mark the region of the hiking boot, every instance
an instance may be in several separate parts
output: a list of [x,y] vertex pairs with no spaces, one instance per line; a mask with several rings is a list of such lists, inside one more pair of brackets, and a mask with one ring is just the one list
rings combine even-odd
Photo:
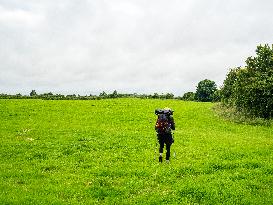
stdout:
[[159,156],[159,162],[163,163],[162,162],[162,156]]

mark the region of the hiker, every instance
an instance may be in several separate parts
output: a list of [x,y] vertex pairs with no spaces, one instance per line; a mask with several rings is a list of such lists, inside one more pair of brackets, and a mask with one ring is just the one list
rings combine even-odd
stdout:
[[159,109],[155,110],[155,114],[159,117],[158,118],[156,122],[155,129],[157,133],[157,138],[160,146],[159,149],[159,162],[162,162],[163,156],[164,143],[166,146],[166,162],[169,163],[170,155],[170,148],[172,144],[174,141],[172,134],[172,130],[175,130],[175,125],[173,117],[173,111],[169,108],[165,108],[162,110],[163,109]]

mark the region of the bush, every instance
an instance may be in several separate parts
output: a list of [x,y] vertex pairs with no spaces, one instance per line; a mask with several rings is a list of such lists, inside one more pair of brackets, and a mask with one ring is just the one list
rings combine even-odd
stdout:
[[251,116],[260,117],[267,119],[272,118],[273,114],[273,44],[271,48],[268,45],[262,46],[261,45],[257,47],[256,52],[257,56],[247,58],[246,63],[246,67],[240,68],[231,69],[229,73],[228,73],[221,90],[221,95],[223,104],[230,106],[235,106],[237,110]]
[[181,99],[187,101],[194,101],[195,99],[195,93],[193,92],[186,92],[182,97]]

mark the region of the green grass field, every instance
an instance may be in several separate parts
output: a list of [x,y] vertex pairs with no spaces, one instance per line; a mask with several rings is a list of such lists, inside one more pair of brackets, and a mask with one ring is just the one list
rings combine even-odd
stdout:
[[[111,100],[77,101],[10,100],[0,100],[0,137],[1,141],[0,156],[0,204],[151,204],[273,204],[273,136],[272,127],[237,124],[223,120],[213,112],[211,103],[201,103],[172,100],[111,99]],[[171,152],[176,151],[176,158],[171,157],[171,164],[164,163],[160,164],[154,159],[155,141],[155,135],[154,126],[156,118],[153,110],[167,106],[175,110],[174,117],[176,123],[175,140]]]

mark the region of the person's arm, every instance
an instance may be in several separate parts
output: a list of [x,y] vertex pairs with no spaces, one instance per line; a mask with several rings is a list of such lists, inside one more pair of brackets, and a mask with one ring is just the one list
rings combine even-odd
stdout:
[[175,124],[173,116],[170,116],[171,128],[173,130],[175,130]]

